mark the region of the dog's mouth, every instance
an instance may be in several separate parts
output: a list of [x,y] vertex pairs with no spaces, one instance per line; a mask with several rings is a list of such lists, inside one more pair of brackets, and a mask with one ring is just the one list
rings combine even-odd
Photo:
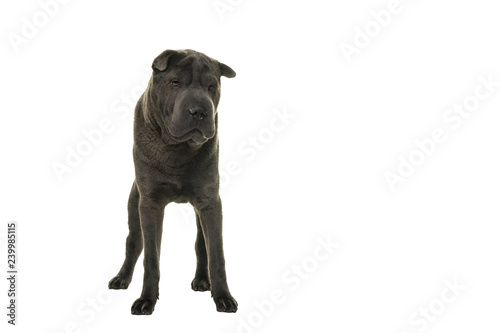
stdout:
[[178,136],[172,134],[170,129],[168,129],[169,133],[173,139],[175,141],[180,143],[181,142],[186,142],[191,145],[200,145],[208,141],[210,138],[205,137],[203,133],[198,128],[197,130],[196,128],[191,130],[185,134]]
[[205,137],[203,133],[199,130],[198,129],[194,129],[189,132],[185,135],[189,138],[185,141],[188,141],[188,143],[202,144],[206,142],[210,138]]

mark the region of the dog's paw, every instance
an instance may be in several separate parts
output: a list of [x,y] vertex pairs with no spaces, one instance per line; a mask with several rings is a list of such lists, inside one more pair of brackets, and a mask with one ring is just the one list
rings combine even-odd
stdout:
[[214,297],[214,301],[218,312],[224,312],[233,313],[237,311],[238,305],[237,301],[231,296],[224,296],[220,297]]
[[210,290],[210,283],[208,279],[202,278],[194,278],[191,284],[191,286],[192,290],[197,291],[206,291]]
[[138,298],[133,304],[131,308],[131,313],[134,315],[150,315],[153,313],[155,306],[155,301],[144,299]]
[[127,289],[131,281],[131,279],[127,279],[122,277],[119,275],[117,275],[109,281],[108,286],[109,289]]

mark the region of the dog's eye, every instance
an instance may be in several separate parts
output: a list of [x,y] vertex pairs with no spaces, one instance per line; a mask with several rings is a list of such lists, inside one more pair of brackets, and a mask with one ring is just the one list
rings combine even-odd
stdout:
[[215,85],[210,85],[208,88],[209,91],[213,90],[214,88],[215,90]]
[[169,83],[174,87],[178,87],[180,84],[179,80],[175,79],[174,79]]

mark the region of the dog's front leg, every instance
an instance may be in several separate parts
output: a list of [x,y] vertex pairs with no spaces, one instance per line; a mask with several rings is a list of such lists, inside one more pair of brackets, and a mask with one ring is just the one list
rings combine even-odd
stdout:
[[210,200],[203,199],[198,202],[194,203],[195,208],[200,218],[200,222],[202,229],[207,249],[209,270],[209,274],[212,296],[216,305],[217,311],[222,312],[236,312],[238,305],[236,301],[231,295],[227,284],[225,268],[225,261],[223,252],[222,229],[222,207],[220,198],[218,195],[216,199]]
[[139,206],[139,211],[144,243],[144,277],[142,293],[139,299],[134,302],[131,309],[132,314],[141,315],[150,315],[154,310],[155,305],[159,295],[159,284],[160,272],[159,265],[161,244],[162,228],[164,212],[165,206],[151,200],[140,197]]

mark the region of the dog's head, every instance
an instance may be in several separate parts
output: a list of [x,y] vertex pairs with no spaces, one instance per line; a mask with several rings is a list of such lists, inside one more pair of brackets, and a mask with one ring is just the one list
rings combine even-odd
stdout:
[[166,50],[153,60],[153,75],[149,88],[149,93],[155,104],[155,118],[163,133],[161,134],[176,142],[186,142],[193,145],[201,145],[215,136],[217,123],[217,108],[220,98],[221,76],[232,78],[237,74],[228,66],[201,53],[191,50]]

